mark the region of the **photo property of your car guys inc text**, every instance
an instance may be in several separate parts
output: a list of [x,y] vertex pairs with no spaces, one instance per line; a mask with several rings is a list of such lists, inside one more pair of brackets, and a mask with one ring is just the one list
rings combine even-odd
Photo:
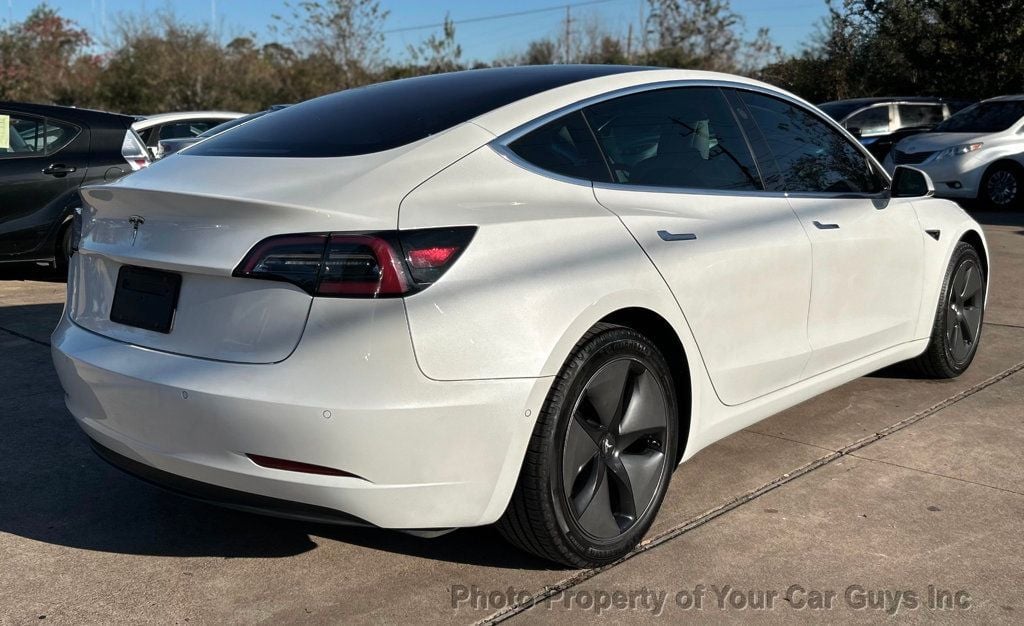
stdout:
[[1024,0],[556,0],[415,2],[410,0],[7,0],[0,14],[0,449],[0,623],[539,623],[812,620],[873,622],[949,620],[1015,624],[1024,619],[1024,412],[1024,55]]

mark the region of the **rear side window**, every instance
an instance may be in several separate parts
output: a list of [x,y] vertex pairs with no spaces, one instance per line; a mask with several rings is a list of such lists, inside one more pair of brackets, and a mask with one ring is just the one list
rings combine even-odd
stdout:
[[529,133],[509,144],[509,148],[524,160],[542,169],[558,174],[580,179],[609,181],[608,169],[590,130],[581,112],[577,111],[547,124]]
[[19,157],[52,154],[64,147],[74,138],[78,131],[76,127],[67,124],[30,116],[12,115],[0,113],[0,144],[0,158],[15,158]]
[[193,120],[165,124],[160,127],[159,136],[160,140],[168,139],[189,138],[197,136],[213,127],[218,122],[203,120]]
[[441,132],[495,109],[543,91],[590,78],[639,69],[597,65],[567,66],[554,65],[472,70],[397,80],[339,92],[304,102],[256,119],[229,132],[217,135],[189,149],[183,156],[300,157],[337,157],[367,154],[403,146]]
[[879,193],[883,188],[885,183],[871,165],[867,157],[841,133],[808,111],[778,99],[751,92],[742,92],[742,98],[763,134],[785,181],[785,190],[794,192],[826,193]]
[[941,103],[937,105],[925,104],[899,104],[898,108],[900,119],[900,126],[903,128],[916,127],[930,127],[935,125],[943,120],[943,112]]
[[843,125],[848,129],[852,131],[856,129],[864,136],[888,134],[890,126],[890,108],[888,104],[870,107],[855,114],[845,121]]
[[717,190],[762,190],[762,183],[745,139],[720,89],[694,87],[656,90],[627,96],[596,104],[586,109],[586,115],[608,160],[616,182],[632,185]]

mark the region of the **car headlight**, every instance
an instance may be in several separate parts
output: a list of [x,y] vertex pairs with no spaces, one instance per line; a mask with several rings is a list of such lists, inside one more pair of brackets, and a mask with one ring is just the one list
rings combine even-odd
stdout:
[[932,160],[936,161],[966,154],[979,150],[983,147],[984,143],[973,143],[969,144],[963,144],[944,149],[936,153]]

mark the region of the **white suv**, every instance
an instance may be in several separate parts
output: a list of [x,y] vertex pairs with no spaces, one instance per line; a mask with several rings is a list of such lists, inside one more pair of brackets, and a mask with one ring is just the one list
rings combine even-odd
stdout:
[[991,207],[1002,209],[1019,205],[1024,189],[1024,95],[995,97],[964,109],[938,125],[930,132],[909,137],[898,143],[885,161],[886,170],[891,173],[897,165],[911,165],[927,172],[934,181],[936,196],[963,199],[976,199]]

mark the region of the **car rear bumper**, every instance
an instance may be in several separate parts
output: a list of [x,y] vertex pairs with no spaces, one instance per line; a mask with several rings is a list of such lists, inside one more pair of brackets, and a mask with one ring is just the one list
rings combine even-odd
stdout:
[[[374,358],[360,352],[355,360],[345,337],[304,350],[303,343],[289,359],[275,364],[253,365],[219,362],[155,351],[103,337],[77,326],[64,316],[52,339],[54,363],[66,395],[66,406],[104,458],[127,471],[180,493],[236,508],[301,519],[368,524],[393,529],[439,529],[492,523],[501,515],[512,492],[532,429],[536,415],[551,379],[515,379],[439,382],[424,378],[414,363],[408,334],[381,340]],[[351,474],[335,476],[272,468],[254,463],[248,453],[331,468]],[[348,357],[347,371],[328,359],[323,350]]]

